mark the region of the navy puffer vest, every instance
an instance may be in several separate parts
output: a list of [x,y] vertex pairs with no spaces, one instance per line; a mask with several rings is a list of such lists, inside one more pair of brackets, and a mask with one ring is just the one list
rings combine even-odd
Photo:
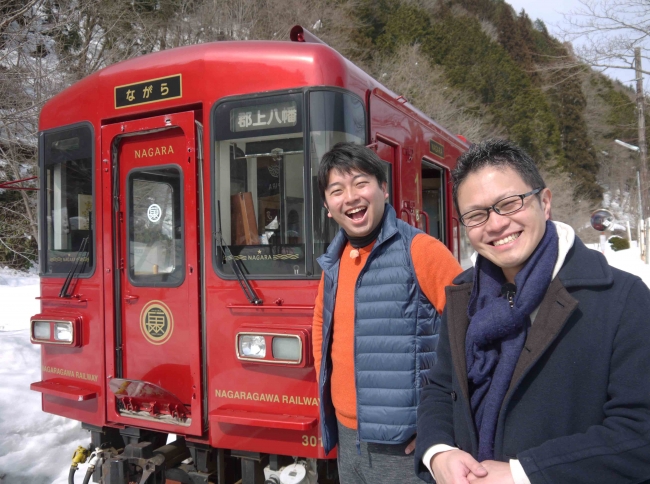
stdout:
[[[358,277],[355,294],[354,349],[355,378],[357,397],[358,438],[365,442],[396,444],[407,442],[416,433],[416,413],[421,387],[428,383],[427,372],[436,362],[435,352],[440,324],[440,316],[421,290],[414,270],[410,252],[412,238],[421,231],[396,218],[395,210],[386,204],[387,211],[382,229],[364,267]],[[318,261],[324,271],[322,364],[319,378],[321,430],[324,449],[327,454],[335,447],[338,441],[336,418],[331,397],[331,349],[333,318],[341,253],[348,241],[341,230]]]

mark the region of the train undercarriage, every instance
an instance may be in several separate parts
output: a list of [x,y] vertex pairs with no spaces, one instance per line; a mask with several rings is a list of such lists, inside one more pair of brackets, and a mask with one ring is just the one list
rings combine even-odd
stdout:
[[321,460],[226,449],[216,449],[205,444],[188,441],[183,438],[164,433],[128,427],[119,429],[82,424],[82,428],[91,432],[91,442],[87,448],[79,447],[74,454],[69,476],[69,484],[75,483],[74,477],[81,464],[86,463],[83,484],[92,482],[104,484],[315,484],[336,484],[338,480],[335,460]]

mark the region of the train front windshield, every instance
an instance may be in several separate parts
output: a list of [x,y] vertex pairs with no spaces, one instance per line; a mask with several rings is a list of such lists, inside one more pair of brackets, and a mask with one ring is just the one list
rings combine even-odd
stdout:
[[[321,272],[315,259],[324,252],[338,229],[323,207],[317,185],[318,160],[337,142],[346,141],[364,144],[366,130],[364,106],[356,96],[338,91],[311,91],[307,93],[287,94],[239,99],[220,103],[214,111],[215,154],[216,221],[225,242],[248,275],[268,277],[299,277],[317,275]],[[218,251],[216,263],[219,272],[233,274],[224,254]]]

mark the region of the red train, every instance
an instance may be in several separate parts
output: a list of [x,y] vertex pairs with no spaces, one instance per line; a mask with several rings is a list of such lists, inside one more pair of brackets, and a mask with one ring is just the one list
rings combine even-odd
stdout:
[[386,163],[392,204],[404,220],[441,239],[458,257],[460,249],[460,227],[452,212],[449,171],[466,145],[308,32],[295,26],[291,42],[221,42],[174,49],[129,60],[101,70],[60,93],[44,106],[40,120],[41,312],[31,320],[31,341],[42,346],[42,380],[30,386],[42,394],[43,411],[77,420],[91,433],[95,482],[177,482],[307,483],[335,480],[335,461],[324,455],[319,434],[317,387],[311,352],[311,319],[320,272],[316,261],[338,229],[326,215],[315,184],[319,159],[334,143],[345,140],[372,146]]

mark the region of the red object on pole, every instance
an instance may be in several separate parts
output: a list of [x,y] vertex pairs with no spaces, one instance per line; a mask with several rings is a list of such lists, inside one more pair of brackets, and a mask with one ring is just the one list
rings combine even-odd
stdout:
[[18,183],[25,182],[32,180],[37,179],[37,176],[33,176],[27,178],[16,180],[8,181],[0,183],[0,189],[26,190],[33,191],[39,189],[32,187],[25,187],[19,186],[21,187],[11,186]]

